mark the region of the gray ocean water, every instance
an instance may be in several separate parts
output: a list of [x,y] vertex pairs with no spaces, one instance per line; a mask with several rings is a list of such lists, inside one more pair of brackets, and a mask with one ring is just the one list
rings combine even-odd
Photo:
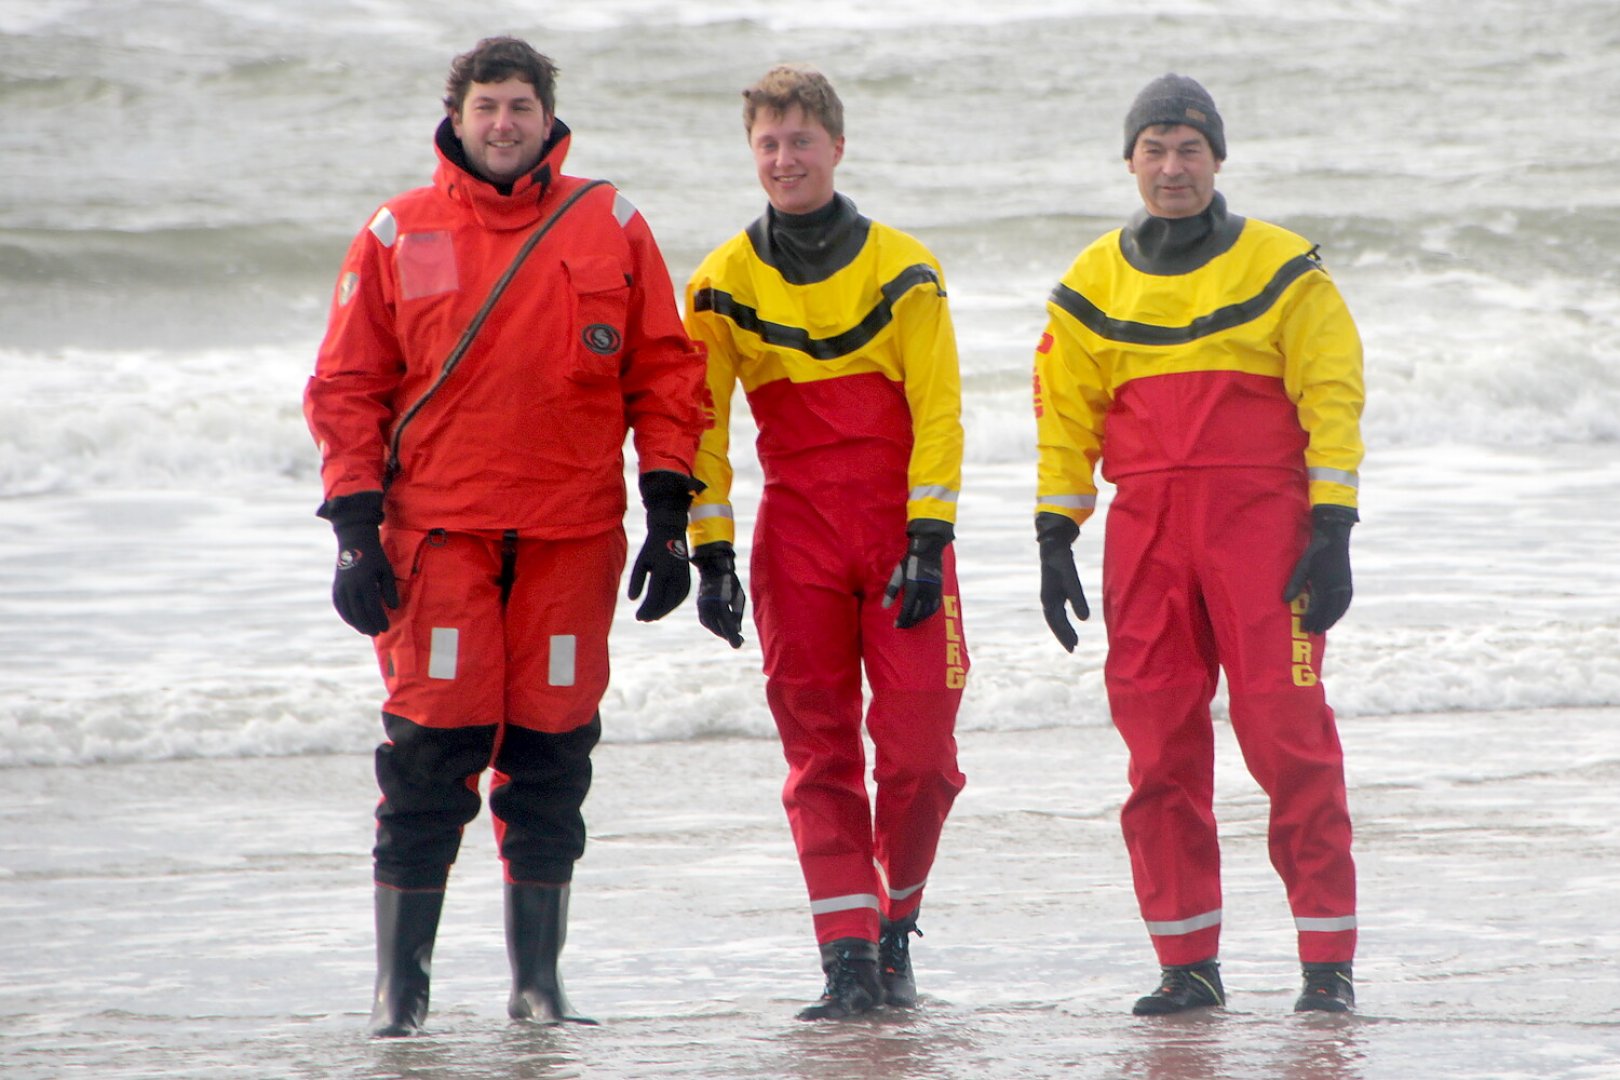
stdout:
[[[3,1076],[508,1077],[621,1076],[1332,1078],[1620,1077],[1620,977],[1613,975],[1620,634],[1612,538],[1620,521],[1620,146],[1605,125],[1620,109],[1620,6],[1610,0],[1215,0],[958,3],[759,0],[496,2],[473,8],[416,0],[0,0],[0,657],[0,1067]],[[593,1036],[523,1034],[503,1022],[498,903],[485,836],[470,854],[436,988],[439,1038],[383,1051],[356,1038],[370,970],[366,854],[375,693],[370,660],[324,607],[329,540],[310,516],[319,483],[297,404],[342,250],[383,198],[426,181],[447,59],[492,32],[524,35],[560,62],[559,113],[577,132],[569,171],[613,179],[652,223],[676,280],[763,207],[741,134],[738,90],[779,59],[815,61],[841,88],[850,121],[840,185],[867,213],[919,235],[943,261],[962,347],[973,519],[963,525],[976,664],[967,723],[970,781],[930,902],[930,1008],[907,1022],[808,1034],[783,1019],[814,985],[754,656],[695,652],[691,625],[627,629],[612,702],[614,730],[589,812],[596,839],[577,906],[575,990],[611,1021]],[[1120,157],[1120,118],[1138,86],[1167,69],[1198,76],[1220,101],[1232,150],[1219,184],[1236,211],[1280,222],[1319,241],[1368,345],[1367,520],[1358,532],[1358,602],[1332,652],[1367,878],[1364,1015],[1348,1028],[1286,1024],[1291,956],[1275,884],[1259,847],[1264,807],[1227,754],[1234,913],[1233,1013],[1215,1023],[1131,1028],[1119,1005],[1140,989],[1144,955],[1114,826],[1124,769],[1098,697],[1098,627],[1067,667],[1031,612],[1028,557],[1029,363],[1046,293],[1078,249],[1137,205]]]

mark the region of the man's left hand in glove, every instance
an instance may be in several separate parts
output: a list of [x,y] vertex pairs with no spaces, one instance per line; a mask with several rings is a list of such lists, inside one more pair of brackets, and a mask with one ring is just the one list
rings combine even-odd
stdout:
[[900,608],[895,624],[898,629],[907,629],[924,621],[934,614],[942,604],[943,556],[945,549],[954,539],[954,529],[951,523],[934,519],[918,518],[908,524],[907,533],[910,538],[906,553],[897,565],[885,590],[882,605],[886,609],[900,599]]
[[1311,634],[1323,634],[1348,611],[1353,594],[1349,547],[1349,536],[1352,527],[1359,519],[1355,508],[1324,504],[1312,507],[1312,533],[1306,549],[1298,561],[1285,587],[1283,601],[1291,603],[1304,592],[1310,597],[1300,623],[1302,629]]
[[647,594],[636,613],[637,621],[657,621],[678,607],[690,591],[690,572],[686,544],[688,512],[693,495],[704,487],[699,482],[683,474],[668,470],[657,470],[641,474],[639,488],[646,511],[647,535],[632,567],[628,596],[632,601],[640,598],[645,585]]
[[744,641],[741,631],[746,599],[743,587],[735,571],[735,553],[731,542],[715,541],[700,545],[693,552],[691,561],[698,567],[700,577],[696,606],[700,624],[729,643],[733,649],[740,648]]

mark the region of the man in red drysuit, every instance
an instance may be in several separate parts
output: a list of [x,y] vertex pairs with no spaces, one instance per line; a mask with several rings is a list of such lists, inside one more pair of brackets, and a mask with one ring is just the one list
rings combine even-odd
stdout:
[[1345,1011],[1354,1003],[1351,967],[1356,938],[1355,876],[1340,742],[1320,679],[1325,634],[1351,603],[1349,532],[1356,519],[1363,385],[1361,344],[1351,316],[1310,242],[1275,225],[1229,213],[1214,181],[1227,152],[1223,124],[1209,93],[1193,79],[1169,73],[1144,87],[1126,118],[1124,155],[1144,202],[1143,211],[1081,252],[1048,301],[1050,319],[1034,360],[1039,458],[1036,521],[1046,619],[1071,652],[1078,640],[1064,610],[1089,615],[1070,547],[1096,504],[1095,463],[1116,486],[1104,538],[1103,593],[1109,648],[1104,672],[1113,720],[1129,748],[1131,793],[1121,814],[1138,900],[1162,968],[1160,986],[1133,1006],[1143,1016],[1225,1004],[1216,951],[1222,920],[1219,854],[1213,810],[1213,737],[1209,707],[1221,669],[1228,679],[1231,725],[1250,771],[1271,800],[1270,852],[1293,909],[1304,986],[1296,1010]]
[[[700,575],[698,614],[705,627],[740,647],[744,597],[734,566],[729,427],[733,386],[741,381],[757,424],[765,487],[754,534],[751,582],[771,709],[790,769],[783,796],[805,878],[827,986],[820,1000],[799,1013],[802,1019],[839,1018],[917,1000],[908,946],[944,822],[964,779],[957,767],[954,723],[969,666],[951,548],[963,455],[958,360],[942,274],[934,257],[915,238],[864,217],[833,185],[844,144],[842,105],[826,77],[810,69],[783,65],[745,92],[744,126],[769,205],[764,216],[711,253],[688,282],[686,317],[691,336],[706,345],[713,412],[698,455],[697,476],[707,486],[693,504],[691,534]],[[867,797],[861,727],[863,666],[871,694],[866,721],[875,749],[876,804]]]
[[626,553],[623,442],[633,429],[648,533],[631,576],[631,600],[648,586],[638,619],[657,620],[678,605],[690,589],[684,534],[702,413],[703,360],[682,329],[667,269],[644,219],[614,188],[561,173],[571,134],[554,112],[555,66],[521,40],[492,37],[453,61],[435,144],[439,162],[432,185],[402,194],[379,209],[348,250],[304,407],[322,456],[323,506],[340,542],[333,601],[346,622],[373,637],[387,692],[376,770],[381,792],[375,850],[378,975],[370,1030],[385,1037],[419,1032],[428,1010],[428,967],[445,889],[464,826],[478,814],[480,773],[493,768],[489,800],[504,868],[513,1019],[576,1021],[557,972],[573,866],[586,845],[582,815],[608,672],[608,633]]

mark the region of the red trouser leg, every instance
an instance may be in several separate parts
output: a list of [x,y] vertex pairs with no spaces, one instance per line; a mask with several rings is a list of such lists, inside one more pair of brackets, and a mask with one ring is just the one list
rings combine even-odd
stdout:
[[[1203,470],[1173,477],[1134,477],[1121,486],[1109,515],[1104,602],[1110,631],[1109,687],[1116,720],[1131,750],[1133,792],[1124,816],[1140,902],[1163,963],[1188,963],[1214,955],[1219,926],[1219,869],[1208,779],[1212,752],[1206,712],[1217,660],[1229,680],[1233,729],[1250,770],[1271,799],[1270,852],[1287,888],[1305,961],[1349,960],[1354,950],[1355,900],[1349,822],[1338,739],[1320,684],[1321,639],[1304,636],[1281,596],[1283,584],[1305,542],[1309,518],[1302,487],[1264,470]],[[1195,759],[1202,770],[1196,783],[1185,781]],[[1190,673],[1202,679],[1195,693],[1185,682]]]
[[1296,924],[1300,959],[1305,962],[1347,962],[1353,958],[1356,940],[1356,880],[1351,848],[1352,835],[1339,737],[1320,679],[1325,637],[1307,634],[1298,626],[1303,597],[1292,611],[1279,600],[1288,574],[1309,536],[1309,514],[1302,489],[1277,490],[1267,477],[1234,470],[1209,497],[1211,504],[1243,506],[1241,518],[1211,510],[1205,595],[1216,629],[1222,666],[1227,676],[1232,726],[1249,771],[1270,799],[1269,848],[1271,862],[1284,883]]
[[946,549],[941,611],[905,631],[893,627],[897,608],[882,608],[878,583],[869,582],[862,608],[863,652],[872,697],[866,718],[875,754],[874,856],[882,873],[881,914],[892,923],[917,911],[947,815],[966,780],[958,768],[954,726],[969,665],[952,549]]
[[1139,907],[1162,965],[1195,963],[1217,955],[1221,920],[1220,852],[1212,806],[1214,749],[1209,707],[1217,682],[1213,637],[1188,567],[1186,523],[1178,519],[1176,502],[1134,481],[1118,488],[1109,511],[1105,530],[1103,608],[1109,642],[1105,678],[1113,720],[1129,750],[1131,791],[1120,816]]
[[[589,751],[595,742],[594,714],[607,681],[607,629],[626,547],[621,532],[562,542],[523,540],[509,546],[498,536],[384,529],[384,540],[401,582],[401,605],[376,645],[389,695],[384,708],[390,739],[378,750],[379,804],[378,880],[399,887],[442,887],[465,825],[478,813],[478,776],[495,760],[491,806],[509,878],[564,882],[585,841],[578,808],[590,783]],[[509,590],[501,583],[506,569],[513,571]]]
[[375,877],[379,884],[402,889],[444,889],[465,825],[476,817],[481,804],[477,786],[495,745],[503,710],[499,684],[483,677],[484,666],[470,658],[500,653],[499,544],[481,536],[384,528],[381,536],[399,582],[401,606],[390,613],[390,627],[374,641],[387,692],[383,710],[387,739],[376,751],[376,773],[382,796],[376,811]]
[[[790,771],[782,794],[806,883],[818,942],[847,937],[877,939],[880,913],[897,918],[915,910],[934,856],[943,822],[963,781],[955,762],[954,719],[968,665],[952,561],[947,563],[949,610],[906,632],[892,626],[898,609],[881,607],[883,585],[904,550],[904,516],[895,510],[891,521],[861,519],[869,528],[829,529],[817,510],[789,494],[774,492],[762,504],[750,574],[755,615],[765,656],[766,692]],[[861,680],[863,660],[873,689],[868,721],[876,755],[876,817],[865,786]],[[861,534],[875,538],[869,550],[857,541]]]
[[491,783],[490,806],[507,882],[561,884],[571,881],[574,864],[583,853],[587,835],[581,807],[592,782],[591,754],[601,734],[598,707],[609,683],[609,631],[626,554],[625,534],[619,529],[593,536],[560,540],[518,539],[512,553],[509,595],[504,610],[506,656],[504,690],[506,713]]

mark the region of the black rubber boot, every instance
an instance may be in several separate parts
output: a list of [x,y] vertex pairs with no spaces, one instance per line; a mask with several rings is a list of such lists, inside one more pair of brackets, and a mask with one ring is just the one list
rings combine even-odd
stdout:
[[597,1024],[595,1020],[577,1014],[567,999],[558,967],[558,960],[566,939],[569,885],[509,884],[505,888],[506,930],[508,953],[513,975],[513,986],[508,1008],[510,1018],[544,1024],[576,1023]]
[[820,946],[822,967],[827,979],[821,999],[797,1013],[797,1019],[804,1020],[843,1019],[868,1012],[883,1004],[884,993],[878,970],[878,946],[876,942],[858,938],[843,938]]
[[1355,998],[1351,963],[1307,963],[1302,965],[1303,989],[1295,1005],[1295,1012],[1319,1011],[1332,1012],[1348,1012],[1354,1008]]
[[378,885],[375,891],[375,916],[378,970],[369,1032],[376,1037],[401,1037],[420,1034],[428,1012],[432,952],[445,894],[443,890],[431,891],[401,890]]
[[881,926],[879,942],[879,970],[886,1005],[901,1007],[910,1007],[916,1005],[917,995],[913,970],[909,954],[909,935],[923,936],[923,932],[916,926],[917,913],[913,912],[910,916],[895,922],[884,920]]
[[1160,986],[1150,994],[1138,999],[1133,1008],[1133,1013],[1138,1016],[1172,1014],[1195,1008],[1225,1006],[1225,996],[1217,962],[1212,959],[1197,964],[1164,966],[1161,970]]

